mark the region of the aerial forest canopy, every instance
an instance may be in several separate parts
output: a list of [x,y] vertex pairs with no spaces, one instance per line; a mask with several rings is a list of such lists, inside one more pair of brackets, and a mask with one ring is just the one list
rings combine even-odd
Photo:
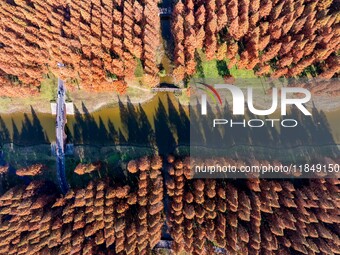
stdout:
[[[77,81],[80,88],[90,91],[117,91],[122,94],[126,88],[126,80],[134,76],[134,72],[137,65],[137,58],[142,61],[146,83],[153,87],[157,79],[158,68],[156,64],[156,53],[160,43],[160,19],[158,15],[157,0],[139,1],[132,0],[74,1],[29,1],[20,0],[10,1],[0,0],[0,83],[2,95],[16,95],[22,93],[36,93],[44,75],[50,72],[68,82]],[[59,69],[57,65],[59,62],[64,64],[65,68]]]
[[[308,74],[325,78],[334,77],[339,70],[339,11],[335,1],[323,0],[254,0],[184,0],[174,1],[171,22],[173,38],[162,41],[161,34],[162,28],[158,0],[102,0],[80,1],[69,0],[44,2],[36,0],[0,0],[0,95],[9,96],[23,96],[38,93],[41,82],[46,74],[51,73],[66,80],[70,88],[77,88],[89,91],[114,91],[125,93],[130,80],[134,78],[136,69],[142,70],[142,86],[153,87],[159,84],[160,62],[158,58],[163,43],[167,44],[166,53],[174,67],[172,74],[175,83],[186,80],[196,73],[200,56],[203,52],[206,61],[213,60],[222,60],[228,62],[228,68],[249,69],[259,76],[284,77],[295,77]],[[65,64],[63,69],[58,68],[57,62]]]
[[299,184],[286,180],[262,180],[255,178],[235,181],[218,179],[191,179],[190,158],[177,158],[169,156],[166,163],[169,175],[163,178],[162,167],[163,161],[158,155],[130,161],[127,166],[129,179],[135,181],[127,185],[113,182],[107,178],[89,182],[85,187],[72,189],[65,195],[60,195],[51,189],[51,185],[40,180],[34,180],[30,184],[13,187],[0,197],[0,234],[2,241],[0,247],[0,254],[23,254],[27,255],[40,254],[108,255],[119,254],[123,255],[166,254],[157,252],[157,245],[163,238],[165,231],[171,238],[171,254],[195,255],[232,254],[252,255],[267,254],[287,255],[292,254],[340,254],[339,225],[339,179],[311,179]]
[[310,67],[323,78],[330,78],[340,69],[338,53],[340,45],[339,30],[339,12],[336,1],[323,0],[319,1],[311,0],[291,0],[287,1],[273,0],[209,0],[205,1],[199,0],[184,0],[178,2],[174,8],[172,29],[175,40],[174,61],[176,68],[174,72],[179,79],[195,74],[197,62],[196,54],[198,49],[203,49],[208,60],[216,59],[220,60],[227,59],[229,69],[235,65],[240,69],[253,69],[258,76],[267,75],[274,77],[296,77]]

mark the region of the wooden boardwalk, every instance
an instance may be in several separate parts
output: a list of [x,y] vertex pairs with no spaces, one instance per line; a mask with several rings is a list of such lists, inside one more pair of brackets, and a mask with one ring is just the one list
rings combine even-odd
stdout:
[[182,93],[182,89],[178,88],[168,88],[164,87],[166,88],[155,87],[157,88],[153,88],[150,90],[154,93],[161,92],[167,92],[181,95]]

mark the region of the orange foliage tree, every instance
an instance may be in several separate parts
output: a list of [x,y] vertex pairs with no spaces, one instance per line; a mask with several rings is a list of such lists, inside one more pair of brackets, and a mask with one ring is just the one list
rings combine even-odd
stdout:
[[[340,48],[340,39],[337,32],[338,28],[338,11],[332,1],[317,0],[312,2],[296,0],[289,1],[257,0],[253,1],[245,0],[210,0],[208,1],[185,1],[185,5],[179,0],[174,9],[174,16],[172,25],[175,42],[174,54],[175,58],[175,72],[179,77],[192,76],[195,65],[191,57],[193,52],[202,48],[208,60],[215,59],[225,59],[229,61],[228,66],[230,68],[237,64],[238,68],[253,70],[258,76],[269,75],[276,77],[293,77],[310,72],[313,76],[320,74],[324,79],[336,76],[339,71],[339,62],[331,60],[337,58],[337,53]],[[190,30],[193,26],[195,34]],[[334,94],[338,94],[332,87]],[[188,51],[186,55],[182,53]]]
[[[79,87],[88,91],[115,91],[125,94],[127,85],[126,80],[132,79],[137,64],[136,58],[141,59],[146,74],[156,78],[159,74],[156,62],[156,54],[160,44],[159,32],[160,28],[160,19],[158,13],[157,0],[149,1],[136,0],[122,1],[103,1],[93,0],[89,2],[70,1],[61,3],[56,1],[48,2],[34,1],[26,2],[18,1],[18,3],[4,1],[0,3],[0,73],[2,81],[0,95],[11,96],[25,94],[34,94],[38,92],[43,75],[50,72],[72,84],[77,81]],[[60,70],[57,66],[58,61],[64,63],[65,67]],[[12,88],[15,93],[7,92]],[[151,86],[159,84],[155,81]]]

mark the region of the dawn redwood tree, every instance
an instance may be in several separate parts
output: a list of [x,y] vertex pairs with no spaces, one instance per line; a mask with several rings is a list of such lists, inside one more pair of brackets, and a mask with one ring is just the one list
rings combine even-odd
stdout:
[[[157,0],[152,0],[150,1],[145,1],[144,12],[143,11],[144,22],[145,26],[144,27],[143,35],[144,47],[144,51],[143,58],[145,62],[145,70],[146,74],[156,78],[158,74],[158,68],[156,64],[156,56],[157,50],[160,46],[160,16],[158,15],[158,11]],[[150,87],[156,86],[156,82],[149,84]]]
[[185,38],[184,43],[185,55],[186,67],[186,71],[187,75],[192,75],[195,73],[196,69],[195,55],[196,49],[196,34],[194,28],[195,19],[194,16],[194,5],[193,0],[187,0],[186,3],[187,8],[188,8],[184,23]]
[[[142,1],[138,0],[124,1],[101,1],[95,0],[84,2],[68,1],[43,3],[35,0],[30,2],[19,1],[14,5],[8,2],[1,2],[0,20],[2,25],[0,29],[1,56],[15,54],[16,58],[12,59],[13,68],[1,67],[1,71],[10,76],[15,76],[23,87],[22,91],[33,92],[35,87],[39,87],[44,74],[51,72],[65,80],[66,84],[72,84],[76,80],[80,88],[90,91],[111,91],[115,90],[125,94],[127,81],[134,78],[134,71],[136,67],[136,59],[140,59],[147,75],[150,76],[149,86],[157,85],[158,72],[156,54],[160,45],[159,35],[160,23],[158,12],[157,1]],[[64,63],[63,73],[57,66],[58,61]],[[117,77],[119,82],[115,82],[111,77]]]
[[205,32],[206,30],[204,45],[206,52],[207,59],[209,60],[214,59],[217,48],[217,16],[215,10],[216,12],[216,4],[215,0],[210,0],[207,2],[206,9],[206,17]]
[[138,1],[134,1],[133,5],[134,15],[133,14],[134,18],[133,32],[135,35],[133,39],[134,49],[133,48],[133,53],[137,58],[141,58],[143,50],[142,32],[142,28],[143,24],[142,25],[143,17],[143,7]]
[[[184,79],[186,72],[185,61],[184,42],[185,44],[184,37],[185,39],[184,26],[184,21],[185,23],[183,16],[184,9],[185,7],[181,0],[175,6],[173,12],[172,31],[174,35],[175,39],[174,54],[174,62],[176,66],[173,72],[174,78],[178,81],[180,81]],[[191,38],[187,43],[192,43],[192,42]],[[191,34],[193,33],[189,31],[190,35]],[[190,23],[187,25],[190,26]]]
[[217,18],[217,30],[220,31],[226,26],[228,22],[227,9],[227,4],[226,6],[227,1],[225,0],[216,0]]
[[196,12],[195,13],[195,24],[196,42],[196,46],[198,49],[202,49],[204,44],[205,36],[205,27],[204,29],[206,11],[205,7],[203,4],[198,7]]
[[[335,34],[336,20],[336,11],[330,1],[322,1],[306,2],[297,0],[285,1],[261,1],[233,0],[229,1],[219,0],[194,2],[194,27],[196,38],[195,49],[202,49],[207,59],[227,60],[229,69],[235,65],[242,69],[253,69],[257,75],[262,75],[278,77],[285,76],[310,75],[308,70],[312,69],[317,70],[318,75],[323,70],[312,66],[320,67],[328,57],[336,56],[336,52],[339,47],[339,37]],[[184,20],[191,20],[192,14],[192,4],[186,3],[183,7],[181,1],[177,4],[181,7],[179,12],[175,10],[173,26],[173,32],[175,40],[175,69],[174,73],[182,78],[186,75],[190,76],[183,66],[194,66],[191,59],[179,54],[182,50],[186,51],[187,45],[183,48],[183,40],[189,40],[190,32],[184,25],[185,38],[175,28],[183,27],[179,22],[182,16]],[[337,72],[330,72],[327,78],[333,73],[335,76]],[[194,50],[189,47],[190,51]]]

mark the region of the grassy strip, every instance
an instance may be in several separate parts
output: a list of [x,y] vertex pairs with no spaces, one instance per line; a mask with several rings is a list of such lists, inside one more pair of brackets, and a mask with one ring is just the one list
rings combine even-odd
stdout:
[[201,51],[200,50],[196,56],[197,66],[197,70],[195,76],[194,74],[194,78],[220,78],[227,75],[231,75],[235,78],[257,78],[257,76],[255,75],[253,70],[238,69],[235,65],[230,70],[227,65],[228,65],[229,60],[228,59],[220,60],[222,61],[216,60],[207,60],[205,54]]

